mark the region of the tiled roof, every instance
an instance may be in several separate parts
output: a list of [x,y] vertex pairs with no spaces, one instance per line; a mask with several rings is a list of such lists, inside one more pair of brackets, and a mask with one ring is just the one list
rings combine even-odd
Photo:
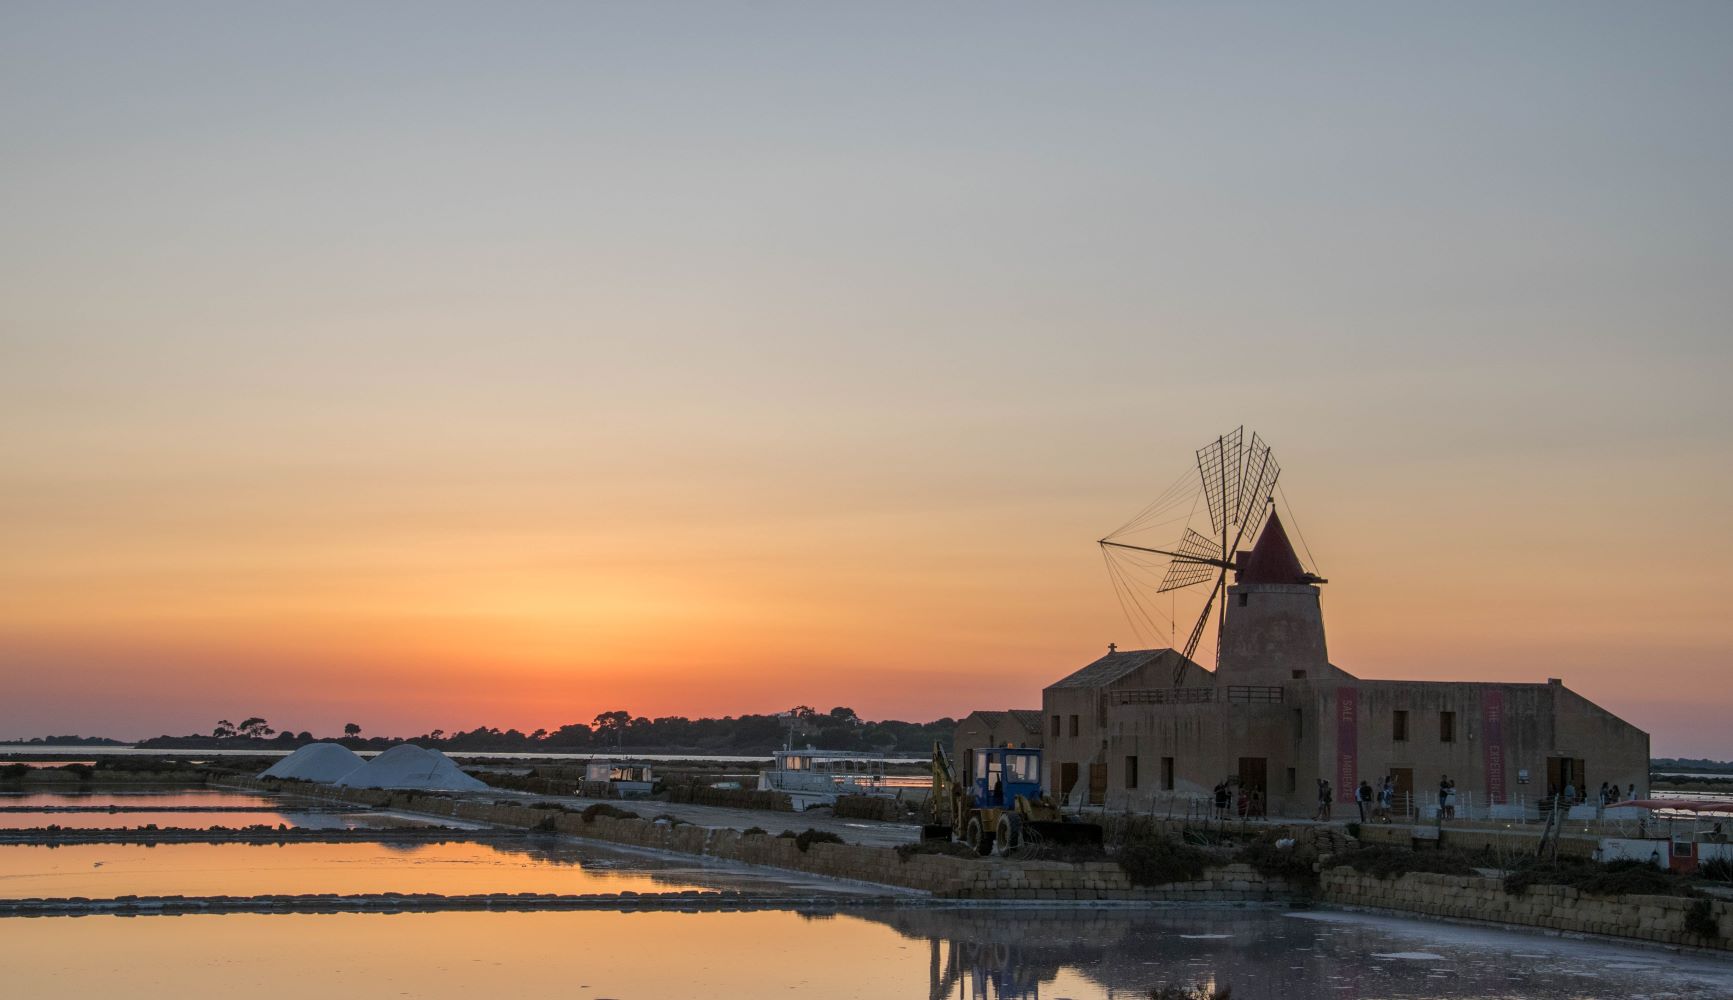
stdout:
[[1049,686],[1055,688],[1099,687],[1110,685],[1140,668],[1163,659],[1167,659],[1170,670],[1180,659],[1180,654],[1171,648],[1122,651],[1112,652]]

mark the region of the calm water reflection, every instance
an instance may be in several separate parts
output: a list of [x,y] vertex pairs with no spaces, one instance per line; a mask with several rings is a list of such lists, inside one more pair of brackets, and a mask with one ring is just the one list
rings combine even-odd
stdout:
[[799,883],[728,867],[552,840],[425,844],[410,843],[162,844],[153,846],[94,844],[54,846],[0,845],[0,898],[142,895],[247,895],[289,893],[514,893],[660,892],[686,889],[735,888],[772,893]]
[[1292,916],[1269,910],[1210,910],[1112,913],[922,910],[812,917],[788,912],[704,913],[450,913],[446,914],[45,918],[4,922],[0,945],[10,997],[117,995],[163,998],[234,992],[261,999],[319,996],[703,998],[729,1000],[775,996],[940,1000],[1143,997],[1160,985],[1228,984],[1236,998],[1541,998],[1726,997],[1733,991],[1733,964],[1533,936],[1346,915]]

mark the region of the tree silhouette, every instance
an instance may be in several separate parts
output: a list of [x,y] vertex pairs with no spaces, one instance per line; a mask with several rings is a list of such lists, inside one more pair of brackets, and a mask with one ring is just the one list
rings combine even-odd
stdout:
[[262,738],[273,734],[275,730],[269,726],[266,720],[261,717],[249,717],[241,722],[238,727],[238,735],[250,738]]
[[353,722],[345,723],[344,730],[345,736],[351,738],[358,737],[362,730],[361,726]]
[[232,737],[236,735],[236,730],[234,724],[230,721],[225,719],[220,721],[214,729],[212,734],[214,738],[222,739]]

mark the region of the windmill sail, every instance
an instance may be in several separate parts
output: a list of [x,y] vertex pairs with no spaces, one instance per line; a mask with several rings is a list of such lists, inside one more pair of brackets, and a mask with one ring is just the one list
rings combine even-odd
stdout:
[[1175,548],[1175,556],[1157,590],[1158,594],[1190,586],[1206,581],[1215,574],[1216,542],[1188,528]]
[[1254,538],[1266,512],[1266,504],[1281,470],[1269,448],[1255,432],[1250,446],[1246,452],[1246,461],[1235,522],[1242,526],[1242,538]]
[[1235,518],[1239,509],[1241,481],[1243,477],[1243,426],[1196,451],[1197,461],[1214,534],[1221,535]]

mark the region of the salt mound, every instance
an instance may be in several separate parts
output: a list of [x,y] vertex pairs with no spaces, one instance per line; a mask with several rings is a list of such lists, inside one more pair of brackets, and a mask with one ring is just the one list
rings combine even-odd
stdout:
[[346,747],[336,743],[320,742],[302,746],[262,773],[259,778],[299,779],[316,782],[332,783],[365,765],[363,759]]
[[482,782],[464,773],[440,751],[426,749],[414,744],[401,744],[386,751],[334,782],[340,786],[371,788],[442,790],[449,791],[482,790],[488,787]]

